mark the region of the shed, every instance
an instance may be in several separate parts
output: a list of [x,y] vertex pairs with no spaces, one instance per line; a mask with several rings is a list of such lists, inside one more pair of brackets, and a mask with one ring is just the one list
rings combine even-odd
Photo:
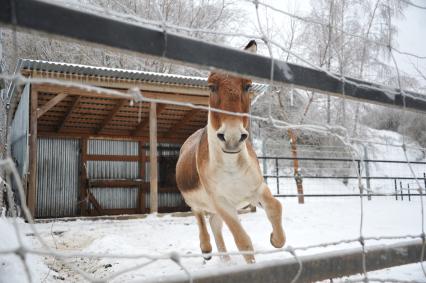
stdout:
[[[37,218],[124,214],[183,211],[188,209],[175,184],[175,166],[181,145],[192,133],[207,123],[207,111],[178,105],[142,102],[132,102],[134,96],[128,91],[136,89],[145,97],[207,106],[209,93],[206,78],[100,67],[25,59],[19,59],[15,72],[32,79],[24,85],[12,84],[9,89],[10,104],[9,113],[11,150],[26,190],[26,201],[31,212]],[[126,93],[125,98],[95,91],[89,87],[76,87],[73,82]],[[254,84],[254,91],[264,90],[264,85]],[[49,82],[50,79],[60,80],[61,84]]]

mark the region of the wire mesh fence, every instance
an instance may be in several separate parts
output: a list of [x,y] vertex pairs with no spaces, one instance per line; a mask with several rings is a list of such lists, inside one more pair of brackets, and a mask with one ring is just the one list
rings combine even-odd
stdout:
[[[66,21],[55,31],[52,26],[44,26],[40,18],[26,19],[30,7],[34,8],[31,12],[41,16],[46,2],[26,1],[0,1],[5,9],[0,12],[0,20],[11,26],[14,33],[14,50],[20,49],[16,35],[16,28],[29,28],[91,42],[148,54],[164,59],[178,60],[187,64],[220,68],[232,72],[268,80],[269,84],[268,93],[272,92],[280,83],[301,84],[301,87],[355,98],[400,106],[405,111],[412,108],[423,112],[426,99],[419,94],[405,91],[401,83],[401,75],[393,54],[398,53],[421,60],[426,57],[397,49],[389,38],[389,42],[372,39],[368,35],[357,34],[340,27],[332,27],[345,36],[388,48],[387,55],[393,60],[398,88],[391,88],[345,77],[343,72],[336,74],[328,69],[313,63],[280,44],[265,30],[261,11],[274,11],[296,20],[323,27],[331,27],[331,23],[325,23],[279,9],[271,5],[258,1],[246,1],[254,10],[257,21],[258,34],[230,33],[205,29],[190,28],[168,23],[160,4],[155,2],[159,20],[144,19],[134,14],[117,12],[87,4],[57,2],[59,15],[50,15],[51,18],[60,17],[69,12],[84,19],[84,13],[77,9],[84,9],[88,15],[95,15],[102,18],[102,23],[132,24],[145,29],[147,39],[153,36],[163,43],[156,50],[139,48],[135,50],[133,45],[111,36],[106,39],[94,39],[90,30],[72,34],[70,23]],[[333,137],[345,146],[345,153],[348,157],[335,166],[325,163],[319,166],[307,158],[303,167],[302,175],[315,177],[331,170],[334,178],[344,179],[362,196],[377,186],[388,186],[380,181],[376,185],[373,167],[369,177],[363,177],[366,163],[380,163],[381,161],[366,160],[363,154],[355,144],[382,144],[400,149],[406,161],[401,165],[411,172],[406,176],[400,175],[397,179],[410,178],[406,186],[420,195],[421,233],[414,235],[367,237],[364,233],[364,198],[360,197],[359,224],[358,234],[351,238],[332,242],[300,247],[287,247],[274,250],[255,250],[253,254],[287,253],[291,255],[297,264],[293,267],[294,273],[288,282],[296,282],[300,277],[304,269],[303,261],[298,257],[298,252],[316,248],[322,248],[347,243],[357,243],[360,247],[362,281],[393,282],[393,279],[369,278],[366,241],[417,239],[422,251],[416,256],[426,277],[426,272],[423,266],[425,245],[424,212],[423,200],[424,188],[424,177],[419,175],[419,166],[409,158],[407,152],[413,147],[424,152],[426,149],[416,145],[408,144],[404,136],[400,142],[391,144],[377,139],[369,139],[362,136],[354,136],[345,128],[339,125],[329,125],[301,123],[290,123],[284,119],[276,118],[270,105],[269,110],[261,115],[231,112],[185,102],[179,102],[158,98],[149,98],[137,89],[127,92],[97,87],[84,82],[72,82],[62,80],[49,74],[41,78],[25,77],[20,74],[2,73],[1,78],[20,86],[27,84],[49,84],[75,88],[108,96],[133,101],[136,107],[143,102],[170,104],[232,115],[248,117],[252,120],[261,122],[281,131],[307,132]],[[169,261],[182,269],[191,283],[194,279],[192,273],[185,265],[185,258],[203,258],[204,254],[188,254],[174,251],[158,254],[121,254],[78,252],[63,252],[51,247],[40,235],[25,201],[21,203],[22,215],[29,224],[29,228],[43,248],[35,249],[25,246],[20,228],[18,214],[14,209],[10,210],[11,219],[18,244],[16,248],[0,250],[1,255],[12,254],[17,256],[21,262],[28,281],[32,281],[31,269],[27,260],[28,255],[37,255],[52,258],[90,282],[108,282],[118,278],[124,274],[139,270],[158,261]],[[188,41],[188,49],[179,48],[185,41],[174,33],[187,33],[214,34],[222,36],[238,36],[262,41],[269,53],[269,58],[262,58],[233,51],[237,60],[243,58],[245,63],[232,66],[234,62],[224,57],[215,65],[207,55],[212,47],[198,40]],[[144,262],[116,272],[105,278],[98,278],[71,260],[78,258],[109,258],[135,260],[145,258]],[[7,158],[0,161],[0,167],[6,171],[5,185],[8,206],[14,203],[14,193],[11,186],[13,179],[19,199],[26,200],[24,185],[14,163],[9,154]],[[279,179],[292,174],[280,169],[280,163],[293,161],[293,158],[285,161],[276,158],[263,163],[268,178],[278,178],[277,193],[280,194],[279,187],[295,187]],[[272,50],[276,48],[291,55],[300,63],[311,67],[311,71],[292,65],[284,64],[276,59]],[[185,50],[192,52],[199,47],[203,51],[192,59]],[[252,62],[264,63],[259,71],[247,66]],[[259,268],[255,265],[242,266],[242,272]],[[387,24],[391,24],[390,3],[384,3],[388,6]],[[298,79],[307,78],[308,84],[292,80],[293,76]],[[326,82],[313,79],[314,74],[319,74]],[[229,252],[224,255],[240,255],[248,252]],[[229,50],[217,47],[216,52]],[[212,253],[211,256],[224,256],[220,253]],[[303,76],[298,75],[296,70],[302,70]],[[110,18],[101,17],[105,12]],[[367,94],[378,94],[372,98]],[[330,148],[330,152],[335,152],[335,148]],[[369,185],[363,180],[370,180]]]

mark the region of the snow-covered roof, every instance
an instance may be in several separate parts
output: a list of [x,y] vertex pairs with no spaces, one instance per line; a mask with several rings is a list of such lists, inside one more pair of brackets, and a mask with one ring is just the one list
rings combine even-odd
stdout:
[[[101,77],[107,77],[119,79],[135,80],[147,82],[198,87],[207,87],[207,77],[187,76],[173,74],[133,70],[93,66],[77,64],[27,59],[20,59],[18,62],[17,71],[21,71],[26,69],[31,70],[38,70],[50,72]],[[253,83],[253,92],[262,92],[266,89],[267,85],[263,84]]]

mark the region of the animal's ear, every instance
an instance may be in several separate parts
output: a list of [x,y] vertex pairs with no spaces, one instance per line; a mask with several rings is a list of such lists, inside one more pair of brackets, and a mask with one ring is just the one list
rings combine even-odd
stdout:
[[251,40],[246,46],[244,49],[245,50],[252,53],[257,53],[257,44],[255,40]]

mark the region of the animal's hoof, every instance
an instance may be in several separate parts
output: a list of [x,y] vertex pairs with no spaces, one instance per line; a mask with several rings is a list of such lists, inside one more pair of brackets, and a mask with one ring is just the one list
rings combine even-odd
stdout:
[[207,260],[211,260],[212,256],[211,257],[210,253],[203,253],[203,256],[204,260],[209,261]]
[[278,237],[273,233],[271,233],[270,237],[270,241],[273,247],[274,246],[276,248],[282,248],[284,246],[285,242],[285,236],[283,235]]
[[254,264],[256,261],[254,256],[252,255],[248,255],[244,256],[247,263],[250,264]]

